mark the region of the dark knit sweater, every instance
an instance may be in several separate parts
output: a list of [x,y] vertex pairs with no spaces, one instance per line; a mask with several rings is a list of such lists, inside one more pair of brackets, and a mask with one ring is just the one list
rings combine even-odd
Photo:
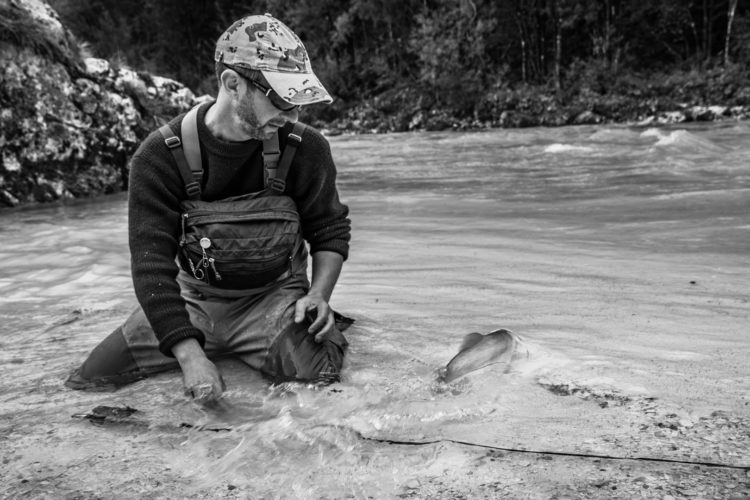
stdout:
[[[166,356],[172,356],[171,348],[183,339],[195,338],[204,346],[205,340],[202,332],[192,325],[176,279],[179,269],[175,261],[180,233],[180,202],[187,198],[183,181],[172,156],[159,132],[155,130],[141,145],[131,160],[129,183],[129,236],[132,274],[136,295],[160,343],[159,348]],[[350,230],[347,206],[340,202],[335,184],[336,172],[327,140],[317,131],[307,127],[286,178],[285,193],[295,201],[302,220],[303,236],[310,246],[310,252],[332,251],[348,257]],[[204,169],[201,199],[210,201],[263,190],[262,142],[254,140],[237,143],[225,142],[214,137],[205,124],[205,114],[211,103],[200,106],[197,119]],[[280,146],[282,150],[293,125],[287,124],[280,134]],[[180,136],[180,125],[184,114],[169,122],[176,135]]]

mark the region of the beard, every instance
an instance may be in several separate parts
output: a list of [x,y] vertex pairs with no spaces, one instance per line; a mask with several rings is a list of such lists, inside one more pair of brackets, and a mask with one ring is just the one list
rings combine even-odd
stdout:
[[262,123],[254,107],[248,98],[245,98],[240,100],[237,106],[236,111],[238,119],[238,123],[243,133],[252,139],[261,140],[265,140],[271,137],[278,130],[277,126],[271,124],[271,120]]

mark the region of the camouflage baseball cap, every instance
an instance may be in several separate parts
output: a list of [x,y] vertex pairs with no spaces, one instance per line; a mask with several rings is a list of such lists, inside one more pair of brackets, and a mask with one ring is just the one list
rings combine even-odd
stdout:
[[247,16],[237,21],[221,35],[216,44],[215,61],[239,68],[246,68],[261,71],[271,87],[283,100],[296,105],[304,105],[319,102],[331,103],[332,99],[312,70],[308,55],[300,39],[284,24],[269,14]]

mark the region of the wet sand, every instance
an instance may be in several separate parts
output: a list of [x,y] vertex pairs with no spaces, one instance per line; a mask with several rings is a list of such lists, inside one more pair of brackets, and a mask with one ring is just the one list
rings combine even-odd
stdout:
[[[354,229],[352,252],[332,301],[336,308],[358,320],[347,333],[351,346],[343,382],[323,389],[294,384],[273,387],[233,360],[219,362],[230,388],[223,409],[204,410],[184,400],[178,373],[165,374],[110,393],[74,393],[62,387],[62,376],[127,315],[134,302],[128,290],[127,255],[108,253],[123,241],[123,198],[65,210],[60,223],[50,208],[5,216],[4,333],[1,339],[4,386],[0,391],[0,471],[5,479],[0,496],[27,498],[635,498],[739,498],[750,493],[750,379],[748,216],[750,188],[746,170],[733,170],[722,183],[705,164],[732,166],[745,154],[698,130],[680,149],[650,158],[623,158],[612,179],[644,175],[644,166],[660,161],[665,165],[645,172],[651,177],[618,185],[590,178],[609,163],[601,158],[607,148],[632,149],[649,137],[615,130],[616,139],[599,149],[602,130],[577,129],[494,135],[425,134],[414,136],[339,138],[332,143],[340,166],[342,196],[351,206]],[[519,334],[529,355],[508,373],[489,367],[447,385],[435,382],[435,371],[454,356],[464,334],[507,328]],[[513,167],[511,154],[495,147],[521,148],[531,174],[504,180],[529,187],[495,195],[486,159],[498,154]],[[129,406],[142,410],[131,419],[97,425],[71,416],[99,405]],[[467,147],[463,157],[442,160],[460,166],[448,175],[438,159]],[[25,229],[37,251],[21,255],[24,242],[16,229]],[[366,150],[384,151],[377,161],[361,158]],[[413,161],[409,176],[398,166]],[[669,181],[690,184],[664,188]]]

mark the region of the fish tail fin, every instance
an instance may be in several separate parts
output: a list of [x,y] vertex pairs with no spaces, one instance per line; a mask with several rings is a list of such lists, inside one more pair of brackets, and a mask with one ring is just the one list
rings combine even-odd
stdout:
[[459,352],[466,350],[472,347],[481,341],[485,337],[479,333],[474,332],[468,334],[465,336],[459,349]]

